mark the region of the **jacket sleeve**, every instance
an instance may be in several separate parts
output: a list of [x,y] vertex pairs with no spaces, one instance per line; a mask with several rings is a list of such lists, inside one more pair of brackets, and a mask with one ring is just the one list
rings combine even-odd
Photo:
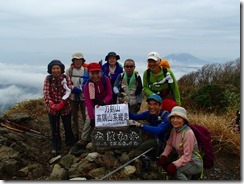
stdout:
[[70,90],[72,90],[72,82],[70,77],[68,76],[66,76],[67,81],[67,85]]
[[109,103],[112,98],[112,87],[110,81],[111,80],[107,77],[105,77],[107,87],[106,85],[106,94],[107,94],[104,100],[105,104],[109,104]]
[[171,76],[173,79],[173,83],[170,84],[171,89],[173,92],[175,101],[177,102],[179,106],[181,106],[180,93],[178,88],[178,84],[176,79],[172,71],[173,70],[168,69],[168,71],[169,71]]
[[164,121],[157,126],[144,125],[143,128],[143,130],[148,132],[154,134],[158,135],[165,132],[171,124],[169,121]]
[[114,84],[113,89],[113,91],[116,95],[119,91],[119,86],[121,79],[121,75],[118,75],[118,76]]
[[134,114],[129,112],[129,119],[136,120],[146,120],[148,116],[149,112],[150,111],[145,111],[145,112],[138,114]]
[[174,137],[173,128],[170,133],[170,135],[169,139],[168,139],[164,150],[162,154],[163,155],[167,157],[168,157],[171,152],[173,148],[172,141],[173,143],[173,135]]
[[47,105],[49,102],[50,101],[52,100],[50,96],[50,84],[48,78],[48,77],[47,75],[44,81],[44,84],[43,89],[44,99]]
[[84,87],[84,94],[85,102],[89,118],[91,119],[95,119],[94,108],[92,100],[90,98],[88,86],[88,85],[87,83]]
[[146,96],[148,96],[154,93],[150,90],[148,80],[149,80],[147,76],[147,71],[148,70],[144,71],[143,76],[143,91],[145,92]]

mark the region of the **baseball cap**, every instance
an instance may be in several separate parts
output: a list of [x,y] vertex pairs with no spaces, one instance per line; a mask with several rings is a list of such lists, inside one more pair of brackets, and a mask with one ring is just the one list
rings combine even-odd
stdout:
[[152,94],[148,96],[147,101],[148,102],[150,100],[154,100],[158,102],[160,105],[162,103],[162,99],[159,95],[155,94]]
[[101,71],[101,67],[100,64],[96,63],[97,62],[93,62],[91,63],[87,66],[88,72],[97,71]]
[[157,52],[150,52],[147,56],[148,60],[151,59],[155,61],[157,61],[162,58],[160,56]]

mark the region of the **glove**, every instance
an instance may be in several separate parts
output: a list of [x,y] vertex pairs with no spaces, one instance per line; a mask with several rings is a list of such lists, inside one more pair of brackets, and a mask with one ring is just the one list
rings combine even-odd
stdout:
[[140,109],[141,105],[141,103],[137,103],[136,108],[135,106],[135,110],[137,113]]
[[90,125],[91,127],[95,127],[95,119],[91,119],[90,121]]
[[56,111],[60,111],[64,106],[65,104],[63,100],[58,104],[57,105],[55,109]]
[[163,155],[162,155],[160,159],[161,160],[158,160],[157,164],[158,166],[162,166],[166,163],[167,157]]
[[82,90],[80,88],[76,87],[74,87],[72,91],[73,93],[78,94],[82,93]]
[[169,175],[174,176],[176,173],[176,168],[174,164],[172,163],[167,166],[167,170],[168,174],[171,174]]
[[105,101],[99,101],[97,104],[97,105],[102,106],[107,105],[103,102]]
[[50,101],[49,100],[49,105],[51,109],[55,109],[56,108],[56,104],[54,102]]

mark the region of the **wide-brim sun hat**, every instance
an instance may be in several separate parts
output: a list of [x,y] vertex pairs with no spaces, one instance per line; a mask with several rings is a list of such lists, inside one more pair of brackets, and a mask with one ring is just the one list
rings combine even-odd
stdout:
[[84,56],[81,52],[76,52],[72,54],[72,61],[75,59],[83,59],[81,60],[85,61]]
[[151,59],[155,61],[157,61],[162,58],[160,57],[159,53],[153,51],[153,52],[148,53],[147,58],[148,60]]
[[112,56],[116,57],[116,60],[119,60],[120,58],[121,57],[114,52],[109,52],[105,58],[105,61],[108,61],[108,59],[111,55]]
[[64,72],[65,68],[64,64],[62,64],[60,60],[54,59],[56,60],[52,60],[48,65],[47,70],[48,68],[47,72],[50,74],[52,74],[52,67],[55,65],[57,65],[61,67],[61,73],[64,73],[65,71]]
[[97,71],[101,71],[101,65],[99,63],[93,62],[91,63],[87,66],[88,72]]
[[168,116],[167,118],[169,122],[171,120],[169,119],[173,116],[179,116],[184,119],[188,124],[189,122],[189,120],[187,116],[187,112],[186,112],[185,108],[179,106],[175,106],[175,108],[174,106],[171,112]]
[[152,94],[148,96],[147,101],[147,102],[151,100],[155,100],[156,101],[160,104],[162,103],[162,99],[159,95],[155,94]]

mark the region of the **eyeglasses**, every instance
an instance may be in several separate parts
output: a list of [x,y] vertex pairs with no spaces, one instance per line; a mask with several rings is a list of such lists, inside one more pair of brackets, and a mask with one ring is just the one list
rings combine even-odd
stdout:
[[125,68],[134,68],[134,66],[130,65],[126,65]]

